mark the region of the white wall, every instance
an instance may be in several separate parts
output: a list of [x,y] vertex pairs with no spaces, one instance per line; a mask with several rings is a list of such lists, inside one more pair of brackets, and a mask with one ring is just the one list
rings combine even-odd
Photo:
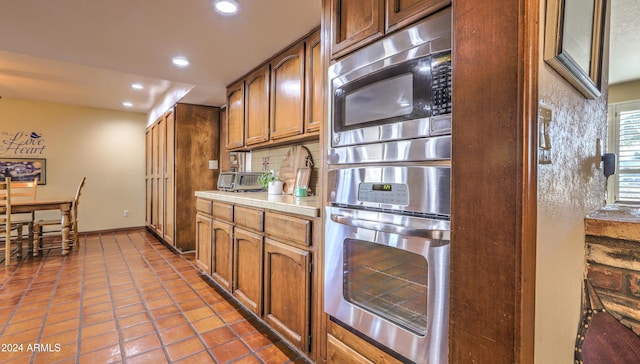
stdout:
[[623,102],[640,100],[640,80],[635,80],[637,81],[633,81],[614,85],[610,85],[609,89],[608,102],[611,104],[619,103]]
[[[553,110],[553,117],[550,127],[552,164],[538,165],[536,285],[535,336],[535,362],[540,364],[573,363],[575,342],[581,313],[582,282],[585,275],[585,248],[584,217],[604,205],[606,181],[601,170],[596,169],[600,162],[595,159],[597,138],[606,143],[607,101],[607,87],[605,82],[602,96],[595,100],[587,100],[543,60],[545,12],[545,2],[541,0],[539,79],[539,102]],[[606,65],[603,79],[607,80]]]
[[[38,199],[52,199],[73,196],[82,177],[87,177],[79,205],[79,228],[81,232],[140,226],[145,226],[145,132],[146,116],[142,114],[40,102],[2,98],[0,102],[0,157],[15,158],[46,158],[46,184],[38,187]],[[8,137],[20,132],[40,134],[45,146],[41,155],[15,154],[15,150],[7,151],[3,143]],[[129,217],[122,216],[125,209],[129,211]]]

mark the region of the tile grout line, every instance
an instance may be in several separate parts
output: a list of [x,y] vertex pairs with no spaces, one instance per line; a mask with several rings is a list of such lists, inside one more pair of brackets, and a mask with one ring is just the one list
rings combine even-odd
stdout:
[[[37,341],[40,342],[46,326],[46,321],[49,315],[52,304],[60,282],[64,266],[66,262],[66,257],[63,257],[54,285],[51,291],[51,295],[47,306],[45,315],[43,319],[42,325],[39,332]],[[39,273],[42,268],[45,264],[47,260],[50,250],[46,253],[48,254],[42,260],[37,271]],[[33,351],[31,358],[30,363],[34,363],[37,355],[37,351]],[[35,274],[32,279],[32,282],[37,278],[38,274]]]
[[[140,301],[144,308],[146,313],[149,317],[152,325],[153,326],[161,346],[161,348],[168,362],[171,362],[170,356],[163,339],[160,335],[160,331],[147,305],[146,300],[142,294],[138,281],[132,275],[132,283],[134,284],[136,291],[140,297]],[[148,262],[147,258],[142,255],[137,247],[132,243],[133,246],[141,259],[146,263],[150,270],[152,270],[151,266]],[[123,260],[127,267],[127,269],[131,274],[131,267],[129,263],[125,258]],[[158,279],[154,271],[154,276],[162,286],[162,287],[166,292],[166,288],[161,280]],[[117,238],[116,237],[116,242],[118,245],[121,255],[125,256],[122,251],[121,246]],[[126,235],[131,244],[129,233],[126,234]],[[127,357],[123,358],[123,362],[126,362],[126,358]]]
[[[81,278],[82,276],[81,283],[80,298],[79,315],[78,313],[79,321],[76,346],[76,356],[75,360],[76,364],[80,364],[80,360],[82,337],[82,332],[83,326],[82,321],[84,316],[83,311],[83,305],[85,297],[85,279],[87,259],[86,236],[84,238],[83,250],[82,271]],[[79,241],[76,248],[79,249]]]
[[[148,259],[141,254],[139,248],[131,238],[131,234],[127,234],[127,237],[138,252],[140,256],[147,264],[155,277],[168,295],[171,301],[180,309],[180,313],[186,320],[188,325],[193,331],[207,353],[215,363],[218,363],[217,359],[212,354],[204,341],[201,337],[199,332],[195,328],[189,320],[184,311],[176,301],[171,293],[167,289],[162,279],[158,275],[153,266],[149,263]],[[178,276],[197,294],[197,293],[188,283],[182,274],[163,256],[158,251],[147,239],[145,236],[141,236],[145,244],[151,247],[156,255],[167,263]],[[170,346],[164,344],[164,341],[160,335],[160,331],[157,326],[153,318],[153,325],[158,335],[165,353],[170,360],[166,346]],[[143,304],[151,318],[153,317],[147,307],[146,300],[142,296]],[[213,313],[223,322],[222,318],[218,316],[216,312],[212,309]],[[192,355],[178,359],[182,360],[190,357]],[[137,234],[144,235],[138,231]],[[203,300],[204,304],[209,304]],[[175,342],[179,343],[180,341]]]
[[[105,278],[107,282],[107,286],[109,291],[109,294],[112,305],[112,310],[114,317],[114,321],[118,335],[118,341],[122,358],[121,362],[124,362],[124,350],[123,343],[119,321],[117,319],[116,307],[114,306],[115,301],[111,285],[111,281],[109,275],[109,266],[106,259],[105,252],[105,244],[103,241],[103,237],[105,234],[99,232],[98,237],[100,246],[100,250],[102,259],[105,269]],[[76,364],[80,364],[81,351],[78,348],[78,353],[76,357]],[[87,353],[86,354],[104,349],[105,348],[100,348]],[[77,345],[80,349],[80,340]],[[80,310],[83,310],[82,305]]]
[[[245,336],[241,336],[231,327],[232,323],[226,323],[226,321],[222,320],[225,324],[233,333],[236,338],[240,340],[250,353],[242,357],[233,360],[236,361],[247,356],[252,355],[260,361],[265,362],[256,354],[260,351],[262,351],[272,346],[276,346],[272,340],[271,344],[264,347],[259,350],[254,350],[245,343],[242,339]],[[228,302],[230,300],[240,308],[234,308],[235,311],[241,310],[246,313],[251,317],[261,320],[261,318],[242,306],[232,294],[222,290],[219,293],[216,288],[212,287],[217,292]],[[199,274],[201,279],[210,286],[209,277],[204,276],[202,271],[181,255],[176,255],[188,264]],[[279,342],[281,342],[296,354],[298,359],[299,358],[306,362],[307,360],[298,354],[296,350],[293,350],[287,342],[279,338]],[[181,273],[174,268],[174,271],[180,275],[182,279],[186,281],[189,286],[191,286]],[[203,300],[214,312],[219,317],[220,317],[217,311],[207,302]],[[145,237],[145,239],[152,247],[156,251],[158,250]],[[271,328],[265,325],[265,328],[275,335],[275,334]],[[295,362],[295,359],[290,359],[286,364]],[[218,285],[215,281],[211,280],[211,284]],[[202,298],[196,290],[192,288],[192,290]],[[163,243],[158,240],[158,244],[163,245]],[[173,252],[169,247],[169,252]],[[166,258],[162,257],[167,262]],[[169,263],[172,266],[173,268],[173,264]],[[280,338],[277,334],[276,337]]]
[[[35,278],[32,276],[27,286],[24,290],[19,300],[16,304],[12,314],[8,317],[7,322],[4,326],[0,332],[0,337],[2,337],[12,319],[15,315],[18,309],[20,304],[24,299]],[[22,264],[22,259],[11,275],[0,288],[0,291],[4,291],[7,284],[11,281],[13,277],[15,277],[16,273]],[[44,262],[44,258],[40,263],[36,271],[36,272],[40,272]]]

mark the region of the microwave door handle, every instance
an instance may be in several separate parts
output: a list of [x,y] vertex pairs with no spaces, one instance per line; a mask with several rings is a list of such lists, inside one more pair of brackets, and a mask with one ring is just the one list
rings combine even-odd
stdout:
[[366,220],[356,219],[337,214],[331,214],[330,217],[332,221],[344,225],[376,231],[394,234],[439,240],[450,240],[450,230],[430,229],[417,229],[395,224],[384,223]]

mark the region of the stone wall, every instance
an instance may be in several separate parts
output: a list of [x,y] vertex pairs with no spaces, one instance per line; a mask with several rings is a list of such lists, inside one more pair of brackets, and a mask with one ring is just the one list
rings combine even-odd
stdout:
[[587,272],[587,277],[596,291],[607,311],[614,316],[625,325],[631,328],[636,334],[640,335],[640,241],[591,235],[586,235],[587,248],[586,252]]

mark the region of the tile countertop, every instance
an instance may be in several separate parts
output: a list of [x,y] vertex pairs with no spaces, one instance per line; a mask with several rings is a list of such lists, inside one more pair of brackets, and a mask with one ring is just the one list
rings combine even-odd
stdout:
[[266,192],[227,192],[226,191],[196,191],[195,196],[200,198],[231,203],[245,206],[263,208],[300,215],[311,217],[316,217],[320,216],[320,208],[321,206],[319,197],[315,196],[303,197],[295,197],[291,195],[270,195]]
[[623,239],[627,240],[640,241],[640,206],[618,205],[608,205],[585,217],[585,233],[588,235],[600,236],[618,239]]

